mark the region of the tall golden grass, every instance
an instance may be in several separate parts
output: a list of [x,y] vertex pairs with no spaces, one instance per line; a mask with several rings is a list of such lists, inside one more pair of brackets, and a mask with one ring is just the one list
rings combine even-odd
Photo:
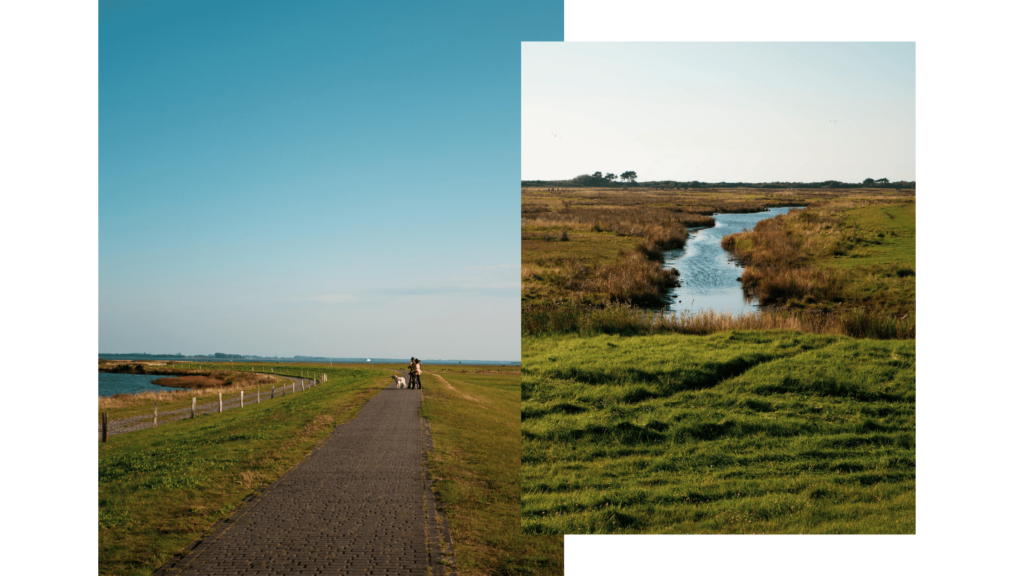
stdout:
[[669,249],[681,247],[685,241],[687,234],[687,226],[706,226],[715,224],[713,218],[687,212],[678,212],[661,207],[649,206],[581,206],[566,203],[560,210],[552,212],[527,211],[526,205],[522,216],[522,225],[552,229],[585,230],[597,232],[613,232],[619,235],[639,238],[648,246],[654,248]]
[[657,307],[664,305],[664,298],[671,288],[678,285],[678,271],[674,269],[664,270],[658,260],[653,260],[641,251],[626,253],[621,259],[598,269],[584,286],[587,292],[607,294],[612,302],[630,303],[642,306]]
[[763,330],[784,329],[823,334],[834,334],[862,338],[891,339],[913,339],[916,335],[915,317],[912,313],[899,317],[882,317],[859,308],[833,312],[781,310],[765,310],[753,313],[735,314],[724,312],[705,311],[678,314],[648,310],[626,304],[597,305],[576,300],[561,301],[526,304],[522,310],[522,335],[536,335],[574,333],[583,335],[601,333],[633,335],[673,332],[687,334],[704,335],[727,330]]

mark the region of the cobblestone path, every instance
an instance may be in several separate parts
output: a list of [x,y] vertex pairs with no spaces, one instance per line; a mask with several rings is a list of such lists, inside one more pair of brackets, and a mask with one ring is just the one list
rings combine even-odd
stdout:
[[442,513],[438,514],[426,471],[426,451],[430,449],[429,429],[419,416],[421,390],[396,389],[393,382],[363,406],[355,418],[338,427],[308,458],[254,497],[224,525],[177,558],[160,568],[155,574],[180,575],[259,574],[263,575],[320,574],[402,574],[443,576],[454,573],[449,533]]

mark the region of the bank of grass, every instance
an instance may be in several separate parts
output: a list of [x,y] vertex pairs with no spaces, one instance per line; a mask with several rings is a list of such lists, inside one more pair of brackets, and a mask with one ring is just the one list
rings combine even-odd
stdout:
[[328,368],[317,366],[319,372],[328,372],[328,382],[300,394],[286,396],[271,403],[247,404],[244,408],[163,424],[158,427],[114,436],[99,445],[99,484],[98,529],[100,574],[148,575],[217,522],[231,515],[244,499],[261,486],[270,483],[301,460],[338,425],[353,417],[361,406],[387,383],[388,371],[363,368]]
[[280,387],[290,381],[278,374],[307,377],[325,373],[322,365],[314,364],[247,364],[241,363],[204,365],[160,362],[100,361],[100,370],[113,372],[156,375],[167,375],[167,379],[159,379],[165,390],[98,397],[98,420],[105,411],[110,419],[116,419],[147,414],[152,415],[154,401],[160,413],[190,407],[192,398],[196,397],[199,404],[216,400],[219,394],[236,397],[244,391],[247,404],[256,402],[257,390],[262,399],[269,399],[271,387]]
[[915,350],[913,341],[880,341],[782,331],[727,331],[705,336],[671,334],[625,337],[615,335],[523,337],[522,432],[522,530],[528,534],[602,533],[915,533]]
[[916,303],[915,228],[916,209],[912,198],[896,201],[842,201],[813,205],[803,210],[760,222],[752,230],[725,236],[722,246],[737,255],[746,267],[742,277],[744,291],[764,304],[796,309],[834,310],[840,307],[860,308],[875,316],[901,317],[914,312]]
[[524,535],[520,530],[520,375],[512,372],[494,373],[491,366],[475,367],[485,369],[490,373],[472,372],[473,368],[445,367],[445,371],[434,371],[423,376],[424,392],[423,415],[431,424],[434,449],[429,466],[450,524],[459,572],[465,575],[502,574],[563,574],[562,535]]

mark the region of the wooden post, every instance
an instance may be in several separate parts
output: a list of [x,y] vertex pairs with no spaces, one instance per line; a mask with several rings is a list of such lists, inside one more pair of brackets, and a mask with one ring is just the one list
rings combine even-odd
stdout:
[[260,390],[258,386],[257,388],[257,402],[259,405],[260,401]]
[[244,390],[242,391],[240,391],[240,407],[244,407]]
[[154,428],[157,427],[158,410],[156,401],[155,403],[154,401],[154,417],[153,424]]
[[102,441],[107,443],[108,419],[108,413],[103,411],[102,416]]
[[301,390],[304,391],[305,391],[305,389],[304,380],[300,380]]
[[271,393],[271,399],[275,398],[274,397],[275,390],[275,386],[273,385],[272,384]]
[[292,391],[294,394],[295,390],[295,384],[293,380],[292,385]]
[[219,412],[222,412],[223,410],[223,402],[222,393],[219,393]]
[[191,419],[192,417],[194,420],[195,415],[196,401],[196,397],[192,397],[191,415]]

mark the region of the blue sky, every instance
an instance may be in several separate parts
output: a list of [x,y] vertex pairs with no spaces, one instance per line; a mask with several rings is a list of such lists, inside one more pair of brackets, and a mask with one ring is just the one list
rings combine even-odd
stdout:
[[915,181],[915,43],[715,42],[624,43],[577,42],[573,43],[527,43],[523,45],[522,175],[524,179],[565,179],[584,173],[637,171],[639,180],[718,181],[862,181],[867,178]]
[[99,352],[294,354],[515,360],[519,358],[519,183],[520,41],[562,40],[562,2],[221,2],[99,2]]

